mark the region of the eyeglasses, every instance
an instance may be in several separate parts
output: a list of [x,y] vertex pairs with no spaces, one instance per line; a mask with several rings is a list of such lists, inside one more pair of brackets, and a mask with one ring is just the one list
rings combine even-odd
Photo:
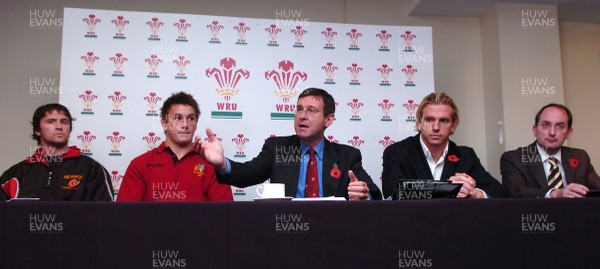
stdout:
[[[549,122],[542,122],[542,123],[538,125],[540,126],[542,130],[547,130],[551,129],[553,125]],[[568,128],[566,124],[561,123],[557,123],[559,124],[554,125],[555,130],[560,131],[564,131]]]
[[313,107],[309,107],[305,109],[305,108],[298,106],[296,110],[296,114],[301,114],[306,111],[307,113],[311,115],[315,115],[320,112],[320,111]]

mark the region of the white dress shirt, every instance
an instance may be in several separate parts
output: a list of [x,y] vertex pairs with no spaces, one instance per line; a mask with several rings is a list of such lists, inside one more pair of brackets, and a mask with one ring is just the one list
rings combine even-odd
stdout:
[[[564,172],[564,169],[562,163],[561,154],[561,150],[560,150],[555,154],[550,156],[540,145],[536,143],[536,146],[543,164],[544,171],[546,178],[545,177],[546,181],[550,173],[551,165],[548,160],[550,157],[554,157],[557,161],[557,165],[559,169],[562,178],[563,188],[567,186],[567,182],[566,175]],[[545,198],[550,198],[550,192],[554,190],[555,189],[551,189],[546,193]]]

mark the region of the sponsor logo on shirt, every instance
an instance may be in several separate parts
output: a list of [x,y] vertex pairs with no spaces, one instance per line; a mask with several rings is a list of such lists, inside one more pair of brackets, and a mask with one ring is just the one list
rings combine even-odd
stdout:
[[61,188],[65,190],[78,190],[80,187],[80,183],[83,179],[83,175],[75,174],[67,174],[63,176],[63,180],[64,179],[66,184],[64,184]]

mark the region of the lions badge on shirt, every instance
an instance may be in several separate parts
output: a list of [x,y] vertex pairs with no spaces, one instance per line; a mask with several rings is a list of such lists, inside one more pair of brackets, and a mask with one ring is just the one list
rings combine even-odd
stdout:
[[197,175],[199,177],[203,177],[205,174],[205,164],[197,164],[194,166],[194,170],[193,173]]

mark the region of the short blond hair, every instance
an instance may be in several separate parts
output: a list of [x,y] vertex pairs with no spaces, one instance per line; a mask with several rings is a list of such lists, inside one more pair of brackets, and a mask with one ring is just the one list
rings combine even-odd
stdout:
[[421,121],[423,116],[423,111],[426,106],[432,104],[442,104],[449,105],[453,110],[452,114],[452,118],[453,122],[457,122],[459,119],[458,109],[452,98],[448,96],[445,92],[439,92],[437,93],[432,93],[424,97],[420,104],[416,114],[417,121]]

